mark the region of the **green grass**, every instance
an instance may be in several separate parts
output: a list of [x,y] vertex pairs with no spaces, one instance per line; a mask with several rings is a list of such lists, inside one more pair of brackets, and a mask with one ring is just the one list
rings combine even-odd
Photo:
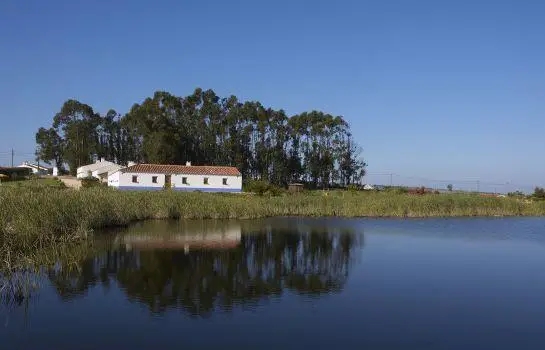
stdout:
[[43,186],[30,189],[25,187],[0,187],[0,244],[27,250],[44,247],[53,243],[78,241],[84,239],[95,230],[103,227],[124,225],[137,220],[173,218],[203,219],[238,218],[242,219],[275,216],[411,217],[468,216],[536,216],[545,214],[545,202],[529,202],[507,198],[484,198],[474,195],[448,194],[422,196],[381,192],[366,193],[345,191],[313,192],[273,197],[236,194],[188,193],[169,191],[150,192],[140,191],[121,191],[105,188],[94,188],[81,190],[59,189]]
[[0,183],[0,187],[34,188],[50,187],[55,188],[61,188],[65,187],[64,183],[56,178],[48,177],[46,178],[34,178],[21,180],[9,181],[4,181]]

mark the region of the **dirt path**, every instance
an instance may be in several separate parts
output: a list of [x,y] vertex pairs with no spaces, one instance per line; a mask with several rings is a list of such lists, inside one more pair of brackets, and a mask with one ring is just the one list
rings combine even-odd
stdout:
[[81,188],[81,181],[78,179],[74,177],[71,177],[63,176],[58,178],[68,187],[72,188],[77,189]]

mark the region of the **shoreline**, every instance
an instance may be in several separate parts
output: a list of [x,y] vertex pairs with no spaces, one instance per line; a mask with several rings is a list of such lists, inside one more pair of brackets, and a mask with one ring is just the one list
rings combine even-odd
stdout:
[[122,227],[138,221],[154,219],[252,219],[274,217],[299,217],[409,219],[444,218],[477,218],[534,217],[545,216],[545,201],[523,201],[512,198],[489,198],[468,194],[441,194],[415,195],[386,192],[317,191],[292,194],[284,193],[279,196],[261,196],[246,194],[237,194],[161,191],[148,192],[142,191],[119,191],[107,188],[93,188],[80,190],[49,188],[0,188],[0,240],[5,245],[28,250],[58,242],[83,240],[97,230],[108,228]]

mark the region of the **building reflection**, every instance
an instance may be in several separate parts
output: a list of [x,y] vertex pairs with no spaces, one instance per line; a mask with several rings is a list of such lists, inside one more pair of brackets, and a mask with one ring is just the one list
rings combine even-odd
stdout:
[[141,250],[166,249],[178,250],[182,249],[186,252],[195,249],[227,249],[237,247],[241,241],[241,224],[237,221],[223,221],[219,222],[210,220],[204,220],[200,221],[172,221],[160,222],[152,221],[136,224],[129,232],[119,233],[113,242],[117,245],[124,246],[126,250],[130,250],[134,249]]
[[117,233],[106,251],[91,258],[82,260],[79,269],[70,271],[63,269],[49,270],[49,278],[62,298],[66,300],[84,296],[87,290],[96,286],[122,289],[129,299],[147,305],[152,312],[162,312],[168,309],[175,308],[194,316],[206,316],[218,310],[226,311],[238,306],[251,306],[267,298],[278,297],[287,291],[312,297],[341,291],[363,244],[363,235],[350,228],[304,222],[293,219],[282,219],[287,221],[281,222],[268,220],[243,222],[209,221],[192,222],[176,221],[152,221],[140,224],[125,231]]

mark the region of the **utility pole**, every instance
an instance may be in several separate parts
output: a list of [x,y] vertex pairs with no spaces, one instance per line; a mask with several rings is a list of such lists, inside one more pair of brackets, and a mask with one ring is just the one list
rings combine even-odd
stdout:
[[477,180],[477,192],[480,193],[480,182],[481,181]]
[[393,174],[392,173],[388,174],[390,175],[390,186],[393,186]]
[[14,165],[14,150],[12,147],[11,152],[11,167],[15,166]]

